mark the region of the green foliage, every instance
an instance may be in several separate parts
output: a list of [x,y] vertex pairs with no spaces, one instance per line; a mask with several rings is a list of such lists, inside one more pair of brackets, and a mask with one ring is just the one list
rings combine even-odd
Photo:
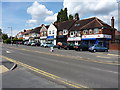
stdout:
[[9,44],[11,43],[11,39],[7,39],[3,41],[4,43]]
[[58,11],[57,19],[57,22],[62,22],[68,20],[67,12],[67,8],[63,9],[65,10],[61,9],[59,13]]
[[6,34],[2,34],[2,39],[4,40],[8,39],[8,35]]
[[2,29],[0,29],[0,36],[2,33]]
[[69,20],[73,20],[73,17],[70,13],[69,18]]

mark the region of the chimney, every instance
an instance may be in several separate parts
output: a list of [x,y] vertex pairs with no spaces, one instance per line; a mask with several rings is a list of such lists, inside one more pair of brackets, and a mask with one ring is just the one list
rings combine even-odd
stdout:
[[26,30],[23,31],[26,32]]
[[77,14],[75,17],[76,20],[79,20],[79,16]]
[[111,22],[111,27],[114,28],[114,17],[112,17]]

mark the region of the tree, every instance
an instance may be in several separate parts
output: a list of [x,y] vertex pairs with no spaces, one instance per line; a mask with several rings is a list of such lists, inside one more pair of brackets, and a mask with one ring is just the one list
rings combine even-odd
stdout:
[[73,17],[70,13],[69,18],[69,20],[73,20]]
[[2,33],[2,29],[0,29],[0,36]]
[[59,13],[58,11],[57,19],[57,22],[62,22],[68,20],[67,12],[67,8],[63,9],[65,10],[61,9]]
[[8,35],[6,34],[2,34],[2,39],[4,40],[8,39]]

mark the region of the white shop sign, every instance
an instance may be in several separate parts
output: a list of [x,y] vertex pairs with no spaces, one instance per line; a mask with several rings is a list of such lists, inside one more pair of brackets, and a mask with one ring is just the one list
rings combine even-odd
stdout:
[[70,37],[66,40],[69,41],[81,41],[81,38],[79,37]]
[[82,35],[82,38],[111,38],[111,35],[101,34],[98,34],[94,35]]
[[40,37],[40,39],[46,39],[48,37],[46,36],[42,36],[44,37]]

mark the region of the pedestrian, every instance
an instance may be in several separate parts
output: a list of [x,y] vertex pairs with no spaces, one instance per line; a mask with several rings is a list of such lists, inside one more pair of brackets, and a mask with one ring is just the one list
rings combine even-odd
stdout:
[[16,46],[18,46],[18,42],[16,40]]
[[54,50],[53,45],[51,48],[50,46],[50,51],[53,52],[54,52]]

